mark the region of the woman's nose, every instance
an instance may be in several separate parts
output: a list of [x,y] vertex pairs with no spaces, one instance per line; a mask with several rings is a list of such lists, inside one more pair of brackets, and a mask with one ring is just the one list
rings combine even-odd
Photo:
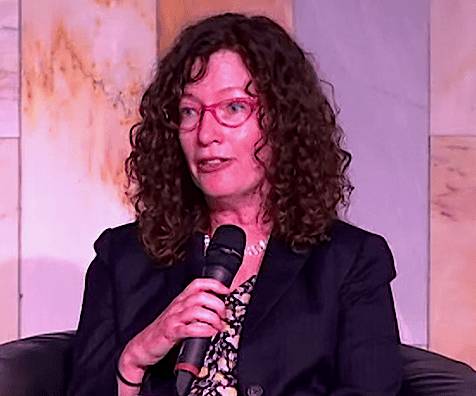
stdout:
[[218,123],[211,111],[204,111],[201,121],[198,126],[197,139],[201,145],[208,145],[214,142],[221,142],[223,135],[222,130],[223,126]]

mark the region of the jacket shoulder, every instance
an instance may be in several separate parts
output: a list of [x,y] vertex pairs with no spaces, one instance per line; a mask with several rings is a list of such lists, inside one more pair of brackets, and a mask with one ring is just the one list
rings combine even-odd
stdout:
[[381,243],[387,244],[387,243],[384,237],[378,234],[369,231],[342,220],[335,220],[329,228],[328,234],[331,242],[340,246],[344,246],[357,248],[365,241],[370,239]]
[[394,264],[393,256],[387,242],[384,237],[343,221],[339,220],[334,222],[329,230],[330,244],[333,250],[341,263],[345,263],[344,268],[345,272],[351,277],[360,279],[360,275],[354,274],[367,274],[369,281],[373,279],[378,279],[386,281],[393,279],[396,275]]
[[126,244],[135,242],[139,242],[139,233],[138,222],[137,221],[128,223],[109,229],[110,234],[115,243],[122,244]]
[[129,258],[133,256],[137,257],[137,255],[141,256],[148,257],[144,247],[140,240],[138,226],[137,222],[132,222],[112,228],[109,228],[103,231],[94,244],[94,248],[98,256],[105,262],[113,262],[123,258]]

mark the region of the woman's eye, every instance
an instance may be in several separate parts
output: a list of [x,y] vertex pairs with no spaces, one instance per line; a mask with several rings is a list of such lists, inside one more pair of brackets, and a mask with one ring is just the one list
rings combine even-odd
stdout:
[[246,111],[247,106],[245,103],[241,102],[229,102],[227,106],[227,110],[231,113],[236,113]]
[[180,108],[180,115],[182,118],[187,117],[193,117],[197,115],[198,113],[198,112],[195,108],[191,107],[186,107],[186,106]]

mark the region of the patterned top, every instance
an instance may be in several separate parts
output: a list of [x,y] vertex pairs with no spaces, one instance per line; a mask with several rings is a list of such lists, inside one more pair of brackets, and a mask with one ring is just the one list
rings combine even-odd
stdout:
[[252,290],[258,275],[254,275],[229,294],[225,299],[227,325],[224,331],[217,334],[212,338],[210,346],[205,356],[204,365],[201,370],[198,377],[193,381],[189,395],[214,396],[235,396],[238,394],[237,390],[236,365],[239,340],[247,305],[250,299]]

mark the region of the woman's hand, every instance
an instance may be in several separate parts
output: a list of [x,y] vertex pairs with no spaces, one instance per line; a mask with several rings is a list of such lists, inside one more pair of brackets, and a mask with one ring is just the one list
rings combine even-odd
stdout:
[[194,337],[211,337],[225,328],[225,303],[216,295],[227,295],[230,290],[218,281],[210,278],[199,278],[191,282],[169,305],[151,324],[129,341],[121,355],[119,362],[119,369],[123,376],[132,382],[140,382],[147,366],[153,365],[164,357],[174,345],[185,338]]

